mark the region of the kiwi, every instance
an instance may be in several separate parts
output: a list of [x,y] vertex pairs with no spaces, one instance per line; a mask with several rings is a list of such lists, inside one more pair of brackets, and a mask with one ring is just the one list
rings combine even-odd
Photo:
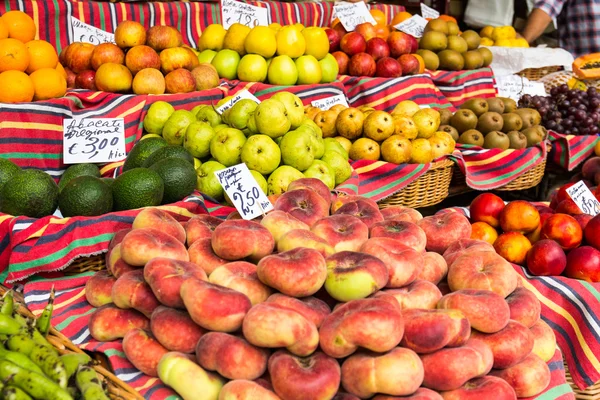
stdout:
[[440,125],[448,125],[450,124],[450,120],[453,115],[453,112],[446,108],[447,109],[437,109],[437,110],[440,114]]
[[440,131],[446,132],[446,133],[450,134],[455,141],[457,141],[459,137],[459,134],[457,130],[453,126],[449,125],[440,125],[438,129]]
[[475,98],[467,101],[460,106],[461,109],[469,109],[475,113],[477,117],[478,117],[485,113],[489,111],[489,106],[485,98]]
[[482,67],[483,63],[483,58],[481,54],[477,51],[475,50],[471,50],[473,51],[468,51],[463,54],[463,55],[465,62],[465,67],[464,65],[465,70],[472,70],[477,69]]
[[481,47],[476,49],[482,54],[483,58],[484,61],[482,66],[485,67],[489,66],[492,62],[493,58],[493,55],[491,51],[486,47]]
[[501,131],[503,126],[503,118],[501,114],[494,112],[490,112],[488,111],[480,116],[478,119],[478,123],[476,129],[485,134],[489,132],[496,131]]
[[439,68],[442,70],[455,71],[463,70],[464,66],[464,59],[462,55],[458,52],[454,50],[443,50],[438,53],[439,61],[440,59],[440,64]]
[[498,99],[501,99],[504,104],[504,113],[512,113],[516,111],[518,107],[516,101],[512,99],[504,97],[498,97]]
[[425,68],[431,71],[436,71],[439,67],[439,58],[436,53],[430,50],[424,49],[419,49],[418,51],[417,49],[417,54],[421,56],[424,60]]
[[468,109],[461,109],[455,112],[450,121],[450,125],[456,129],[458,133],[462,133],[468,130],[473,129],[477,126],[478,120],[476,114],[472,110]]
[[527,142],[527,147],[531,147],[536,145],[543,141],[544,140],[545,132],[538,128],[538,126],[533,126],[523,130],[522,133],[526,138]]
[[523,129],[529,128],[535,125],[539,125],[541,121],[541,116],[537,110],[530,108],[520,108],[515,111],[521,118],[523,122]]
[[486,100],[488,103],[488,107],[489,111],[496,112],[502,114],[505,112],[505,107],[504,103],[501,98],[495,97],[493,98],[487,98]]
[[506,134],[502,132],[498,131],[490,131],[485,136],[483,148],[490,149],[496,148],[504,150],[508,149],[510,146],[510,140]]
[[484,142],[484,137],[481,132],[474,129],[470,129],[462,133],[458,139],[458,143],[464,144],[475,145],[483,148]]
[[448,42],[447,36],[444,33],[435,31],[429,31],[424,33],[422,37],[419,42],[419,48],[433,51],[434,52],[438,52],[443,50],[447,48]]
[[478,48],[479,47],[481,38],[478,33],[472,30],[465,30],[461,35],[461,36],[466,42],[468,46],[468,50],[474,50]]
[[460,31],[459,26],[453,21],[447,21],[448,33],[450,35],[458,35]]
[[502,131],[506,133],[513,131],[520,131],[523,127],[523,121],[518,113],[510,112],[512,113],[507,113],[501,114],[504,122]]
[[429,31],[434,31],[442,33],[445,35],[449,35],[449,31],[447,22],[441,19],[437,18],[438,19],[433,19],[428,22],[424,30],[424,33],[431,32]]
[[454,35],[450,35],[452,36],[448,36],[448,44],[447,49],[456,51],[461,54],[467,52],[468,48],[467,42],[462,38],[462,37]]
[[519,131],[513,130],[515,131],[511,131],[506,134],[509,139],[510,143],[509,148],[514,149],[523,149],[527,147],[527,139],[525,135]]

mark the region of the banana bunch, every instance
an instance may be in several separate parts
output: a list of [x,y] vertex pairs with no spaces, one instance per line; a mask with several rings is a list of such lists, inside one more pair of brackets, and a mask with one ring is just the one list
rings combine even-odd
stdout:
[[45,337],[49,331],[53,308],[54,292],[53,289],[48,304],[37,319],[28,319],[15,312],[15,304],[12,291],[6,292],[0,304],[0,399],[15,400],[43,399],[48,400],[72,400],[76,399],[93,400],[109,400],[108,396],[105,392],[95,370],[89,366],[93,360],[86,354],[75,353],[60,355]]

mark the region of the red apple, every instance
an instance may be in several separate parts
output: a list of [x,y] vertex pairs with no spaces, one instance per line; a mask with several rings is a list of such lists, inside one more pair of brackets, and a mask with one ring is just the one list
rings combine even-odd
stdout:
[[420,68],[420,64],[416,57],[411,54],[404,54],[397,58],[402,68],[403,75],[413,75],[418,73]]
[[588,244],[596,249],[600,250],[600,214],[591,219],[587,224],[584,231],[584,236],[587,243]]
[[352,56],[349,63],[349,75],[356,76],[366,76],[371,77],[375,75],[376,69],[376,64],[372,57],[366,53],[359,53]]
[[567,258],[565,252],[559,244],[553,240],[545,239],[537,242],[530,248],[527,254],[526,263],[527,267],[532,274],[538,276],[554,276],[562,274],[567,264]]
[[537,209],[540,214],[540,215],[546,213],[552,214],[554,213],[554,209],[548,206],[541,204],[536,204],[535,207]]
[[386,41],[383,38],[376,37],[369,40],[366,45],[366,53],[372,56],[375,61],[376,61],[385,57],[389,57],[390,51]]
[[567,277],[584,280],[590,282],[600,282],[600,251],[590,246],[583,246],[569,252],[567,259],[567,264],[564,272]]
[[418,49],[419,44],[416,38],[411,35],[409,35],[409,39],[411,42],[411,46],[410,53],[416,53]]
[[560,187],[556,193],[556,200],[557,204],[564,200],[568,199],[572,198],[567,194],[566,189],[567,189],[575,184],[577,182],[569,182]]
[[572,199],[569,198],[559,202],[555,209],[556,214],[557,213],[563,213],[571,215],[574,215],[583,214],[583,212]]
[[75,86],[76,74],[68,68],[66,67],[64,68],[67,75],[67,87],[70,88],[74,88]]
[[376,76],[380,77],[391,78],[396,78],[402,76],[402,68],[400,64],[396,59],[389,57],[384,57],[377,61],[376,68]]
[[75,82],[75,87],[79,89],[85,89],[93,91],[97,91],[95,83],[95,70],[84,70],[76,75]]
[[325,31],[329,41],[329,51],[332,53],[338,50],[339,50],[339,48],[342,36],[339,31],[336,30],[331,28],[326,28]]
[[364,52],[366,49],[366,41],[363,36],[356,32],[350,32],[343,36],[340,43],[340,49],[344,52],[350,57],[356,54]]
[[370,23],[367,22],[359,24],[355,27],[354,31],[364,37],[365,40],[368,41],[373,38],[377,36],[377,32],[375,26]]
[[498,196],[492,193],[482,193],[473,200],[470,205],[470,217],[472,222],[485,222],[495,228],[499,228],[499,218],[500,212],[504,209],[505,205],[504,201]]
[[339,68],[339,74],[342,75],[347,75],[348,71],[349,58],[347,54],[341,51],[336,51],[332,53],[333,56],[336,60]]
[[411,36],[405,33],[398,31],[391,33],[388,38],[387,42],[389,46],[391,55],[392,57],[397,58],[404,54],[410,54],[412,45]]
[[566,250],[574,249],[580,245],[583,237],[583,233],[580,224],[570,215],[560,213],[556,213],[547,218],[542,225],[540,237],[543,239],[552,239],[558,242],[561,247]]
[[589,221],[594,217],[589,214],[579,214],[572,217],[579,223],[579,224],[583,232],[584,229],[585,230],[586,227],[589,222]]
[[338,32],[340,37],[341,38],[348,33],[344,27],[343,24],[339,23],[334,26],[333,27],[332,29]]

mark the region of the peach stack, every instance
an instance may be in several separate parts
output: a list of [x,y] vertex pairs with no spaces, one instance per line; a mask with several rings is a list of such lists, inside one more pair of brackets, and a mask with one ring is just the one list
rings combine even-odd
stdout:
[[354,399],[439,399],[492,398],[502,400],[536,395],[546,388],[551,377],[547,364],[557,347],[552,329],[540,319],[540,304],[534,294],[521,286],[517,273],[487,242],[470,239],[472,225],[461,213],[449,212],[426,217],[411,208],[393,207],[380,210],[374,201],[358,196],[332,197],[325,185],[317,179],[303,178],[276,200],[274,210],[255,221],[239,220],[233,213],[227,221],[201,214],[182,224],[161,209],[142,209],[130,229],[115,234],[106,257],[108,271],[99,272],[87,281],[86,298],[97,309],[88,322],[91,335],[99,341],[123,340],[124,355],[143,373],[159,378],[185,399],[303,400]]

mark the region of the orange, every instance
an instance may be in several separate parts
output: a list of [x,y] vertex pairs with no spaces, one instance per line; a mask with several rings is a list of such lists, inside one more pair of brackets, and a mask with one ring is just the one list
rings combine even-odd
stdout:
[[493,245],[497,238],[498,238],[498,234],[496,230],[490,225],[484,222],[476,222],[472,224],[472,228],[471,239],[473,239],[485,241]]
[[392,20],[391,25],[394,26],[402,22],[407,19],[412,17],[412,14],[408,13],[410,12],[403,11],[402,12],[395,14]]
[[33,72],[30,76],[31,80],[33,83],[35,93],[34,96],[34,100],[44,100],[61,97],[66,93],[67,88],[67,84],[66,80],[62,74],[54,68],[43,68]]
[[385,14],[382,10],[376,9],[371,9],[370,12],[371,16],[375,19],[377,25],[378,24],[383,25],[387,25],[387,18]]
[[599,139],[596,143],[596,144],[594,148],[594,152],[596,156],[600,156],[600,141]]
[[443,14],[439,16],[439,19],[441,19],[448,22],[452,22],[457,23],[457,19],[449,15]]
[[383,39],[387,41],[388,38],[390,34],[390,30],[388,26],[386,25],[381,25],[379,24],[375,26],[376,33],[376,37],[382,38]]
[[25,45],[28,51],[30,59],[29,65],[26,72],[30,74],[35,71],[42,68],[55,68],[58,63],[58,56],[53,46],[48,42],[41,40],[33,40],[26,43]]
[[0,16],[0,39],[4,39],[9,37],[9,31],[6,23]]
[[425,68],[424,59],[419,54],[413,53],[415,54],[411,54],[418,60],[419,64],[419,69],[418,74],[422,74],[424,72]]
[[1,16],[2,19],[6,24],[8,28],[10,38],[18,39],[24,43],[29,41],[35,39],[37,31],[36,26],[32,18],[27,13],[17,10],[7,12]]
[[66,71],[62,65],[63,64],[57,63],[55,70],[56,69],[66,80],[68,77],[68,75]]
[[11,38],[4,39],[0,39],[0,72],[11,70],[25,71],[30,63],[29,55],[26,46],[19,40]]
[[29,76],[21,71],[10,70],[0,73],[0,86],[3,90],[0,90],[0,103],[10,103],[31,102],[34,96],[34,86]]

